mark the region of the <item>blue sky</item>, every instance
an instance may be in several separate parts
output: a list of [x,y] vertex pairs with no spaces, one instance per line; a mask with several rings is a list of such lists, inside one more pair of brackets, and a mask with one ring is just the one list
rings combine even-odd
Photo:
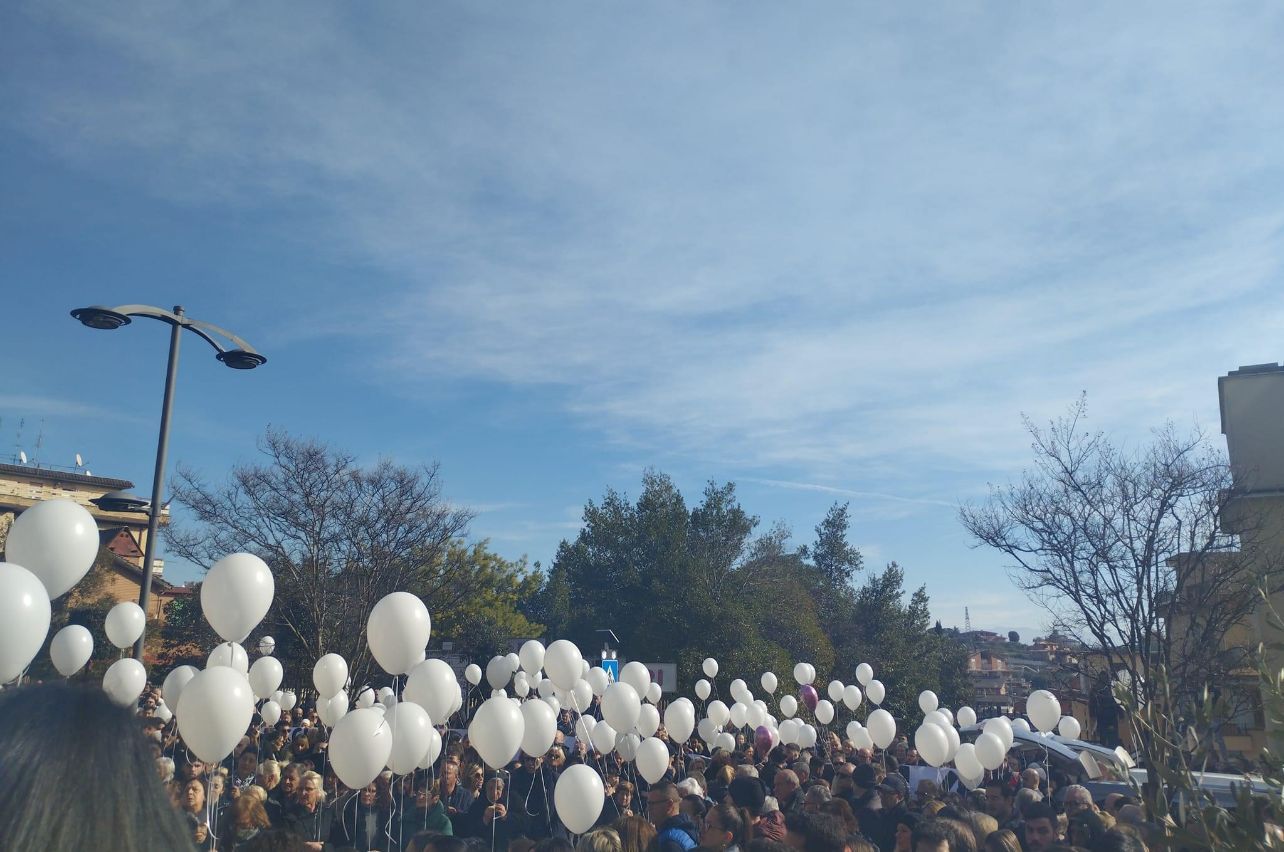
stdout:
[[894,558],[930,590],[942,620],[1030,632],[1045,623],[1008,583],[998,555],[970,549],[955,508],[1020,471],[1030,455],[1019,417],[1053,418],[1087,390],[1093,425],[1134,441],[1166,420],[1218,432],[1215,377],[1241,364],[1280,360],[1284,246],[1284,9],[1277,4],[642,4],[88,4],[17,1],[0,9],[0,273],[9,322],[0,343],[9,370],[0,386],[0,449],[7,457],[23,416],[28,453],[43,420],[45,461],[63,463],[80,451],[94,472],[149,483],[163,371],[165,328],[143,322],[111,335],[77,327],[66,311],[84,303],[184,304],[191,315],[237,330],[271,358],[265,370],[233,374],[186,340],[171,458],[212,475],[253,457],[255,437],[270,423],[374,458],[439,462],[450,497],[479,510],[472,532],[506,555],[549,561],[560,538],[574,534],[582,504],[612,486],[634,493],[646,466],[668,471],[693,499],[706,479],[737,480],[746,508],[806,539],[833,500],[851,500],[854,539],[874,565]]

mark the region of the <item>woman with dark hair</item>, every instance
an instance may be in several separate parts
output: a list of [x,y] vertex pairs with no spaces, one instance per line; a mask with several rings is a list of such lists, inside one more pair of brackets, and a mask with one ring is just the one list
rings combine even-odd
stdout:
[[149,749],[129,711],[114,705],[100,688],[71,686],[62,681],[4,690],[0,696],[0,814],[0,844],[15,850],[93,849],[97,850],[190,849],[193,841],[166,796]]
[[749,842],[749,820],[745,812],[731,805],[723,804],[713,807],[706,813],[700,838],[701,848],[723,852],[738,852]]
[[895,842],[895,852],[910,852],[913,848],[912,835],[919,821],[919,816],[911,812],[906,812],[898,815],[896,821],[894,838]]

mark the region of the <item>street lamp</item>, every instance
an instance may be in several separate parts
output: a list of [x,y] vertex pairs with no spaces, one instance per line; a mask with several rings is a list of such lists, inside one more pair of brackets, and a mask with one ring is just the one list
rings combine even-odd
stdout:
[[[254,369],[268,360],[241,338],[220,327],[186,317],[182,306],[176,306],[172,312],[156,307],[144,305],[125,305],[116,307],[92,306],[72,310],[70,315],[88,327],[103,330],[115,330],[131,323],[133,317],[145,317],[167,323],[172,326],[151,500],[148,509],[148,529],[139,604],[146,616],[150,597],[155,548],[162,503],[163,478],[168,445],[169,427],[178,361],[181,332],[186,329],[201,337],[215,349],[216,358],[230,368],[242,370]],[[140,635],[134,647],[134,657],[141,660],[143,656],[144,635]],[[233,344],[229,347],[215,338],[221,338]]]

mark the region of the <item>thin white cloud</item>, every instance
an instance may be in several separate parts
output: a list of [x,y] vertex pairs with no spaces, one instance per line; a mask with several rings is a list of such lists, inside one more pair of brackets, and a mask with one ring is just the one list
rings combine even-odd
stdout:
[[156,4],[145,15],[73,5],[23,10],[34,23],[87,47],[96,60],[43,75],[39,67],[12,69],[8,124],[76,166],[141,182],[174,204],[279,209],[282,237],[345,263],[370,264],[394,284],[350,294],[339,283],[316,282],[316,302],[284,336],[351,334],[378,341],[373,358],[404,392],[458,380],[537,389],[609,440],[653,454],[702,459],[727,471],[873,483],[883,495],[975,489],[976,477],[1017,467],[1029,455],[1017,413],[1051,417],[1086,388],[1102,427],[1133,430],[1169,419],[1216,418],[1214,376],[1240,363],[1274,358],[1284,251],[1278,202],[1283,170],[1282,12],[1095,6],[1065,17],[1046,10],[966,9],[945,4],[917,10],[826,9],[810,17],[770,6],[610,11],[584,6],[535,11],[451,5],[382,11],[357,29],[340,6],[319,5],[304,16],[279,8],[206,7],[197,27],[185,5]]

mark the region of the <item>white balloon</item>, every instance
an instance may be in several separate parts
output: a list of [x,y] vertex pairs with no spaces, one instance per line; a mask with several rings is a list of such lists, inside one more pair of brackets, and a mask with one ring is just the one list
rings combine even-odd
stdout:
[[518,655],[521,668],[529,675],[536,675],[544,667],[545,649],[543,644],[537,640],[532,639],[523,644]]
[[162,702],[156,707],[155,713],[156,717],[164,723],[168,723],[173,718],[173,714],[169,707]]
[[284,691],[278,702],[281,706],[283,710],[288,711],[292,710],[297,704],[297,695],[292,691]]
[[392,748],[393,736],[385,714],[371,708],[361,708],[350,712],[337,722],[330,736],[328,750],[330,764],[341,782],[350,788],[361,789],[372,783],[388,763]]
[[382,687],[378,693],[378,702],[389,708],[396,706],[398,699],[394,690],[390,687]]
[[801,732],[802,724],[799,720],[791,718],[781,722],[778,730],[781,743],[788,745],[797,743]]
[[113,663],[106,672],[103,679],[103,688],[113,703],[123,707],[133,706],[146,686],[146,672],[141,662],[131,658],[124,658]]
[[1007,750],[1004,746],[1002,739],[994,732],[983,732],[976,740],[974,747],[975,756],[984,768],[988,770],[994,770],[1003,765]]
[[219,636],[230,642],[242,642],[267,614],[274,598],[274,581],[270,570],[262,559],[250,553],[235,553],[218,560],[210,569],[201,585],[200,598],[202,610],[207,621]]
[[555,686],[569,691],[581,677],[583,659],[580,651],[576,645],[568,640],[560,639],[550,644],[546,650],[544,661],[544,670]]
[[817,675],[815,667],[813,664],[807,663],[807,671],[808,683],[814,683],[816,679]]
[[1018,732],[1023,733],[1030,733],[1031,729],[1030,724],[1024,719],[1018,718],[1010,721],[1010,727],[1014,734]]
[[793,670],[793,677],[800,686],[805,685],[811,682],[808,678],[810,672],[808,664],[800,662],[796,664]]
[[216,646],[208,656],[206,668],[219,667],[230,667],[243,676],[247,676],[249,667],[248,655],[240,644],[233,642],[224,642]]
[[489,699],[478,708],[468,728],[469,741],[476,748],[486,765],[494,769],[501,768],[511,761],[520,749],[525,731],[525,724],[523,714],[514,703],[506,698],[497,697]]
[[843,703],[849,710],[854,711],[858,709],[862,702],[863,696],[861,689],[855,685],[846,685],[843,691]]
[[639,696],[644,696],[651,683],[650,673],[641,662],[631,661],[620,668],[619,681],[632,687]]
[[814,714],[817,721],[823,725],[827,725],[833,721],[835,714],[835,710],[833,705],[830,701],[822,699],[817,704]]
[[701,679],[696,682],[694,690],[698,697],[702,700],[707,700],[711,692],[711,685],[707,680]]
[[560,776],[554,789],[554,804],[558,817],[572,834],[582,834],[594,825],[601,813],[605,799],[603,783],[596,771],[583,763],[568,767]]
[[629,732],[618,734],[615,746],[615,751],[626,761],[630,761],[634,760],[638,746],[640,745],[641,739],[636,733]]
[[697,728],[700,738],[708,744],[712,746],[717,736],[720,731],[717,725],[710,719],[706,717],[699,722]]
[[938,698],[934,692],[930,690],[925,690],[918,696],[918,703],[923,713],[928,713],[936,710],[939,706],[939,702]]
[[849,740],[855,740],[857,731],[863,730],[863,725],[858,721],[854,720],[849,722],[846,728],[846,733]]
[[726,725],[730,718],[730,712],[725,703],[719,700],[711,701],[706,709],[706,716],[713,721],[718,727],[722,727]]
[[162,687],[162,698],[176,713],[178,706],[183,687],[200,671],[191,665],[184,665],[171,670],[164,680]]
[[959,748],[954,758],[955,765],[961,775],[970,778],[979,777],[985,770],[976,755],[976,746],[972,743],[963,743]]
[[273,637],[269,635],[261,638],[258,645],[258,650],[261,655],[270,655],[274,653],[276,645],[276,643]]
[[732,726],[736,728],[742,728],[747,724],[748,716],[748,706],[738,700],[731,706],[729,716]]
[[521,665],[520,656],[515,652],[509,652],[504,658],[510,671],[510,676],[521,669]]
[[945,715],[938,710],[933,710],[925,714],[924,719],[924,724],[934,724],[942,727],[946,727],[950,726],[948,720]]
[[785,695],[780,700],[779,704],[782,715],[787,719],[793,717],[797,711],[797,699],[790,695]]
[[462,702],[462,693],[454,672],[448,664],[442,660],[433,658],[419,663],[411,670],[403,690],[403,698],[422,706],[436,724],[445,724],[453,712],[456,701]]
[[433,728],[429,715],[423,708],[412,702],[404,701],[399,703],[385,714],[391,735],[391,748],[386,764],[395,774],[406,774],[415,770],[423,759],[431,742],[430,732]]
[[11,564],[20,565],[39,579],[46,592],[46,602],[62,596],[80,581],[92,566],[98,554],[100,539],[98,527],[88,509],[71,500],[60,498],[40,502],[25,510],[13,521],[4,544],[5,559]]
[[441,753],[443,746],[442,738],[435,728],[430,728],[429,739],[429,749],[417,768],[422,769],[430,769],[436,762]]
[[719,669],[717,660],[711,657],[704,659],[702,666],[702,670],[706,677],[712,678],[716,677]]
[[994,733],[999,739],[1005,752],[1011,748],[1014,740],[1012,723],[1005,717],[1001,716],[986,720],[982,727],[983,732]]
[[335,653],[329,653],[324,655],[315,663],[313,671],[313,681],[320,697],[328,699],[342,690],[348,678],[348,666],[343,657]]
[[940,713],[945,717],[948,726],[953,726],[955,723],[954,715],[948,707],[939,706],[936,711]]
[[731,697],[736,701],[747,704],[752,701],[752,698],[746,699],[742,697],[748,691],[746,682],[743,679],[737,678],[732,680],[729,690]]
[[328,727],[332,727],[347,714],[349,707],[349,695],[342,689],[339,693],[327,699],[319,699],[317,703],[317,712],[322,723]]
[[535,757],[543,756],[552,746],[556,733],[556,715],[550,706],[541,701],[530,701],[521,705],[521,712],[524,722],[524,730],[520,745],[522,752]]
[[881,749],[886,749],[895,738],[896,730],[896,721],[886,710],[879,708],[870,713],[866,721],[865,726],[874,744]]
[[953,726],[947,724],[941,728],[947,738],[948,746],[946,757],[946,762],[953,760],[958,751],[961,746],[961,741],[958,732]]
[[693,706],[687,701],[676,701],[670,703],[666,708],[664,714],[664,725],[668,734],[672,740],[678,743],[682,743],[689,739],[695,728],[696,721]]
[[[377,692],[373,687],[366,686],[359,691],[355,702],[356,709],[366,709],[371,708],[375,705],[377,698]],[[416,699],[416,703],[419,703]]]
[[765,724],[768,715],[765,703],[760,700],[756,700],[747,706],[746,722],[747,726],[755,729]]
[[1050,692],[1042,691],[1042,694],[1036,693],[1031,695],[1027,702],[1027,711],[1036,728],[1041,732],[1049,732],[1055,729],[1061,720],[1061,707],[1057,698]]
[[634,760],[638,771],[649,784],[655,784],[662,778],[669,768],[669,752],[667,747],[662,741],[652,737],[648,737],[641,742],[637,749]]
[[1081,725],[1075,717],[1066,715],[1060,721],[1058,727],[1058,732],[1062,738],[1074,740],[1078,740],[1081,733]]
[[959,725],[963,727],[969,727],[976,724],[977,718],[974,709],[969,706],[964,706],[959,709],[956,715],[957,720]]
[[275,725],[280,719],[282,713],[282,709],[278,703],[269,699],[259,708],[259,713],[265,724],[270,727]]
[[245,676],[235,669],[225,666],[213,666],[197,673],[182,687],[179,705],[176,709],[179,733],[190,750],[206,763],[218,763],[230,754],[244,735],[254,714],[253,693]]
[[873,704],[877,705],[881,705],[885,697],[885,688],[881,681],[877,680],[871,680],[866,686],[866,695]]
[[555,714],[560,714],[562,707],[560,702],[554,694],[547,697],[541,697],[541,700],[550,706],[553,710]]
[[713,745],[714,748],[730,753],[735,751],[735,738],[730,732],[723,732],[716,735]]
[[636,691],[631,685],[622,681],[610,684],[602,697],[601,705],[603,718],[618,732],[630,732],[635,726],[641,709],[640,700]]
[[393,592],[382,598],[373,608],[367,621],[367,640],[372,654],[381,667],[389,674],[398,675],[407,673],[419,663],[421,651],[427,646],[431,633],[431,618],[422,600],[407,592]]
[[130,601],[123,601],[113,606],[106,616],[105,631],[110,642],[119,649],[131,648],[143,632],[146,621],[145,615],[137,603]]
[[465,668],[464,675],[467,682],[474,686],[480,685],[483,674],[481,669],[476,663],[471,663]]
[[80,670],[89,660],[93,651],[93,637],[88,629],[80,625],[67,625],[56,633],[50,644],[50,655],[52,663],[62,676],[70,677]]
[[278,689],[283,679],[283,668],[280,662],[275,657],[263,656],[254,662],[250,667],[248,675],[249,682],[256,698],[265,699]]
[[861,728],[852,739],[855,746],[859,749],[874,749],[875,745],[869,730]]
[[818,737],[815,727],[809,724],[802,724],[799,733],[798,741],[801,748],[810,748],[816,745]]
[[500,689],[506,686],[512,674],[508,661],[505,657],[495,656],[488,663],[486,667],[486,680],[492,689]]
[[617,732],[607,721],[599,721],[593,728],[590,735],[590,741],[596,751],[606,754],[614,749],[617,738]]
[[600,667],[592,667],[589,672],[585,675],[584,679],[590,686],[594,695],[600,697],[605,691],[609,683],[609,678],[605,670]]
[[659,683],[651,682],[648,687],[644,698],[653,705],[658,705],[662,697],[663,689]]
[[528,696],[530,692],[530,684],[525,680],[518,681],[515,681],[513,687],[515,695],[520,698],[524,698]]
[[760,678],[760,682],[764,690],[769,694],[774,694],[778,685],[778,681],[776,675],[771,672],[764,672]]
[[856,669],[856,676],[858,681],[861,686],[867,686],[873,678],[873,671],[871,666],[866,663],[860,663]]
[[652,737],[658,729],[660,722],[660,715],[658,710],[653,704],[643,704],[640,709],[638,719],[635,726],[637,731],[641,737]]
[[594,717],[585,715],[580,715],[576,721],[575,726],[575,736],[580,740],[591,743],[591,738],[592,732],[598,722]]
[[582,712],[588,709],[593,699],[593,693],[591,687],[586,680],[580,679],[576,683],[571,692],[573,700],[572,705],[577,712]]
[[831,680],[827,688],[827,693],[830,699],[833,703],[841,702],[844,690],[844,684],[837,680]]

